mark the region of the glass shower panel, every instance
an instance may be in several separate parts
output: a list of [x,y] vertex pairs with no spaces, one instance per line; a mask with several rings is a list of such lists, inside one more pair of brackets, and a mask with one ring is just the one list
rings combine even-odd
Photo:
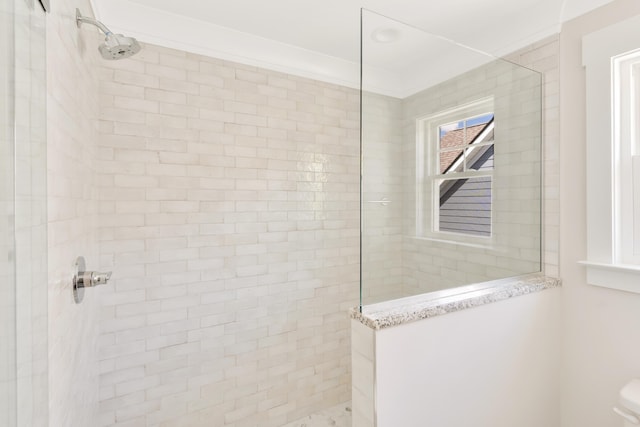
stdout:
[[383,301],[536,272],[541,270],[541,74],[526,68],[488,55],[364,9],[362,15],[362,54],[361,109],[362,137],[361,304],[366,305]]

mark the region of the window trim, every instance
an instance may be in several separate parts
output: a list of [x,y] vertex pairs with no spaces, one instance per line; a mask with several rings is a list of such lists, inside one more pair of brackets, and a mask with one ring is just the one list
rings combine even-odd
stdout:
[[[627,184],[637,178],[638,170],[638,155],[637,138],[634,134],[636,130],[634,117],[637,106],[634,98],[637,94],[638,89],[634,80],[634,73],[640,65],[640,48],[612,58],[612,105],[614,125],[613,143],[615,164],[620,166],[615,169],[614,180],[616,192],[614,196],[614,213],[616,220],[614,224],[614,235],[617,241],[614,247],[614,258],[623,264],[640,265],[640,256],[637,255],[636,240],[640,223],[634,223],[637,198],[635,193],[640,190],[637,186]],[[624,232],[631,227],[632,233]]]
[[[619,84],[619,59],[640,47],[634,41],[640,37],[640,17],[636,17],[586,35],[582,38],[583,46],[582,57],[586,72],[586,82],[587,190],[587,260],[578,262],[586,267],[588,284],[637,293],[640,293],[640,264],[629,263],[629,257],[624,254],[623,235],[629,232],[629,227],[640,227],[640,220],[634,220],[632,212],[629,216],[629,205],[622,202],[631,192],[640,190],[632,185],[623,185],[620,176],[622,172],[620,153],[621,146],[620,133],[624,125],[620,120],[621,115],[616,111],[620,107]],[[627,163],[633,168],[633,157],[628,155]]]
[[[491,177],[491,184],[493,189],[494,171],[467,171],[455,173],[440,174],[438,139],[434,137],[438,132],[438,128],[442,125],[489,113],[495,113],[495,104],[493,96],[488,96],[442,111],[415,118],[416,132],[416,229],[415,238],[487,248],[492,248],[496,237],[493,232],[494,226],[493,199],[491,214],[491,236],[483,236],[439,230],[439,199],[434,195],[439,194],[438,183],[442,178],[451,179],[460,178]],[[430,210],[430,222],[426,224],[425,213],[426,208]],[[430,186],[430,200],[426,200],[425,192],[426,186]]]

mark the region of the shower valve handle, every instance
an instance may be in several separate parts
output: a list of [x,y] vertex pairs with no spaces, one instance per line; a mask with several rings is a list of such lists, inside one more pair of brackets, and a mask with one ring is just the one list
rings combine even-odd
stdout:
[[73,290],[73,294],[75,302],[78,303],[82,302],[84,295],[84,289],[107,284],[113,272],[104,272],[86,271],[86,266],[84,258],[81,256],[76,259],[74,266],[74,271],[72,280]]
[[86,271],[81,274],[77,276],[77,286],[82,287],[93,287],[106,284],[110,278],[113,272],[106,272],[102,273],[100,272]]

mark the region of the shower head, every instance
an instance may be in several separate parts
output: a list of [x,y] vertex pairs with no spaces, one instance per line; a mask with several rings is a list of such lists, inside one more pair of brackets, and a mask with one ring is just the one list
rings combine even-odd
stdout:
[[105,25],[98,21],[87,17],[82,16],[81,12],[76,8],[76,22],[79,29],[83,23],[85,23],[96,26],[98,28],[105,34],[105,42],[100,45],[98,49],[104,59],[113,60],[127,58],[137,53],[142,49],[135,38],[112,33]]
[[101,44],[98,48],[103,58],[110,60],[114,60],[126,58],[138,53],[141,49],[140,45],[135,38],[123,36],[122,34],[108,34],[105,38],[105,42]]

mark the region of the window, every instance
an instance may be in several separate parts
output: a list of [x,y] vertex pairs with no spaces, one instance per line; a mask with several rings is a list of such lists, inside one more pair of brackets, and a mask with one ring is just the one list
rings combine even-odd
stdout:
[[614,187],[617,191],[614,207],[614,215],[620,219],[615,222],[615,235],[620,237],[618,244],[614,251],[614,255],[621,264],[640,264],[640,145],[640,139],[638,135],[640,120],[638,119],[640,91],[638,87],[640,66],[640,49],[618,55],[612,58],[612,104],[614,133],[613,135],[614,161],[617,166],[614,177]]
[[492,224],[492,193],[494,158],[494,124],[493,99],[486,99],[427,117],[418,119],[418,196],[418,231],[422,236],[444,238],[451,240],[467,240],[464,236],[490,237]]
[[592,33],[583,38],[583,62],[586,68],[587,88],[587,211],[587,261],[581,262],[587,266],[587,279],[589,284],[640,293],[640,205],[640,45],[637,41],[640,36],[640,18],[633,18]]

